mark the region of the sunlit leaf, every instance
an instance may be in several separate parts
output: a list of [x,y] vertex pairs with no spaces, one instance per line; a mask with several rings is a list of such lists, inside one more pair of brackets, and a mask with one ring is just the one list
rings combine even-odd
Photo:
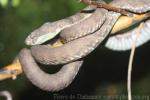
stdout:
[[8,3],[8,0],[0,0],[0,4],[4,7],[6,7]]
[[12,5],[13,7],[17,7],[20,3],[20,0],[12,0]]

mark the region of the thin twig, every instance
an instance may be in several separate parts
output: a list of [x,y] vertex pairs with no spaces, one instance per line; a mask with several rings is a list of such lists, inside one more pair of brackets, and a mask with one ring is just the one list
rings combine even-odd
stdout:
[[15,79],[17,75],[21,74],[22,72],[22,70],[21,65],[19,61],[16,62],[5,67],[1,69],[0,70],[0,81],[3,80],[10,78]]
[[102,3],[97,1],[89,0],[81,0],[79,1],[89,5],[95,5],[99,7],[104,8],[108,10],[120,13],[127,16],[131,16],[129,17],[133,16],[133,14],[123,9],[112,6],[111,6],[107,4]]
[[132,94],[131,87],[131,83],[132,69],[133,59],[134,57],[136,45],[137,40],[140,35],[140,31],[143,25],[143,24],[142,22],[137,30],[135,39],[132,45],[132,49],[131,50],[129,62],[128,67],[128,71],[127,80],[127,84],[128,96],[128,100],[132,100]]

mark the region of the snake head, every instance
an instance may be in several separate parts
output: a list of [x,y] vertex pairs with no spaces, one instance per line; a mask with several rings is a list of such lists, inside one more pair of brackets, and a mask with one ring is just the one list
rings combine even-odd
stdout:
[[[49,40],[50,40],[56,36],[54,34],[56,33],[47,33],[47,34],[36,37],[35,37],[31,35],[30,35],[26,38],[25,43],[27,45],[37,45],[42,44]],[[31,32],[31,34],[32,34],[32,33]]]
[[27,45],[35,45],[42,44],[49,40],[50,40],[56,36],[60,31],[61,30],[54,30],[54,28],[53,28],[51,23],[49,22],[47,23],[46,23],[39,28],[34,31],[26,38],[25,43]]

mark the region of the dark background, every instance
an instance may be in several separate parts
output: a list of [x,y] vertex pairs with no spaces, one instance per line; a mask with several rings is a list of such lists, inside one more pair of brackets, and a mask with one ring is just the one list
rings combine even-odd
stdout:
[[[127,95],[126,86],[128,60],[129,60],[130,51],[122,52],[116,52],[109,50],[104,47],[104,41],[100,46],[89,55],[85,59],[85,61],[79,72],[77,76],[70,86],[61,91],[53,93],[43,91],[32,85],[29,81],[24,74],[18,76],[17,80],[13,81],[12,79],[8,79],[0,82],[0,90],[7,90],[11,92],[14,100],[54,100],[52,99],[59,100],[64,100],[68,98],[72,95],[76,97],[76,99],[84,99],[79,96],[89,96],[88,99],[95,100],[91,97],[95,96],[99,96],[99,100],[107,100],[105,97],[111,96],[114,97],[109,100],[120,100],[119,96]],[[0,5],[0,66],[1,68],[11,63],[15,57],[23,47],[25,47],[24,41],[27,35],[35,29],[39,27],[46,22],[51,21],[55,21],[66,17],[76,13],[86,6],[80,3],[76,0],[8,0],[8,2],[1,2]],[[133,100],[149,100],[147,99],[140,99],[144,96],[150,96],[150,41],[142,46],[136,49],[135,57],[133,66],[132,83],[132,89],[133,95],[142,97]],[[5,100],[4,98],[0,98],[0,100]],[[54,94],[58,95],[58,99]],[[50,70],[49,67],[45,69]],[[122,98],[121,100],[127,100]],[[118,97],[115,98],[118,94]]]

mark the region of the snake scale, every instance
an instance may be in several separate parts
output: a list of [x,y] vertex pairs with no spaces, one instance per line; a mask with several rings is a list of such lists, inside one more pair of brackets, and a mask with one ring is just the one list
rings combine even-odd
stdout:
[[[28,49],[22,49],[19,55],[19,59],[25,73],[27,77],[33,84],[42,89],[48,91],[57,91],[62,89],[69,85],[72,81],[76,75],[83,62],[82,58],[87,55],[91,52],[104,40],[111,30],[113,26],[121,14],[103,9],[104,8],[97,8],[92,14],[92,15],[86,18],[78,23],[75,24],[65,28],[62,31],[62,33],[65,34],[75,32],[72,30],[76,30],[80,29],[80,25],[87,19],[93,16],[94,12],[96,12],[98,9],[102,15],[103,16],[99,18],[104,20],[98,20],[102,22],[97,22],[101,24],[99,24],[95,25],[98,27],[94,30],[91,26],[89,25],[93,23],[85,24],[90,26],[90,27],[87,26],[91,32],[87,30],[85,30],[89,33],[85,34],[83,30],[83,35],[80,35],[81,33],[76,34],[78,35],[77,37],[74,35],[70,35],[72,37],[68,37],[68,36],[69,35],[64,35],[60,38],[64,38],[65,41],[66,39],[66,44],[63,44],[65,45],[59,47],[53,48],[48,47],[48,45],[39,45],[33,46],[31,47],[31,51]],[[141,7],[146,7],[148,6],[146,5],[150,5],[150,2],[146,2],[147,0],[143,0],[142,2],[145,2],[141,5],[137,6],[133,6],[133,3],[141,2],[139,0],[128,0],[128,2],[125,0],[115,0],[110,3],[110,5],[111,5],[119,7],[130,11],[139,13],[144,12],[150,10],[149,7],[145,10],[141,10]],[[48,74],[42,71],[38,66],[35,61],[35,60],[43,64],[55,65],[60,64],[66,64],[55,74]],[[77,27],[75,29],[71,28],[73,27]],[[73,38],[70,41],[69,38]],[[61,31],[60,30],[60,35],[61,33]],[[134,9],[131,8],[135,7],[134,8]],[[96,15],[99,16],[101,15]],[[67,30],[69,31],[64,31]],[[74,31],[77,32],[79,31]],[[72,33],[75,34],[77,33]],[[63,37],[67,37],[68,38]]]

